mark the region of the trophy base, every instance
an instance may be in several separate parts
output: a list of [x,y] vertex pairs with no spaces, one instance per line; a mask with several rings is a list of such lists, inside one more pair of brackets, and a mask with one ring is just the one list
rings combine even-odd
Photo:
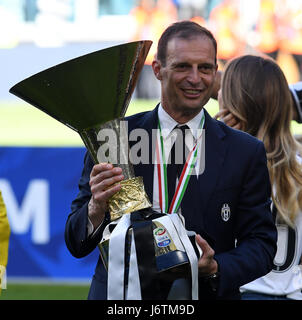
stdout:
[[173,274],[176,274],[178,270],[183,269],[184,269],[182,266],[189,263],[189,261],[187,255],[184,251],[176,250],[172,251],[165,254],[160,255],[156,257],[156,263],[158,272],[164,272],[172,269],[173,267]]
[[[167,238],[172,242],[170,243],[163,248],[158,246],[158,240],[153,233],[154,240],[154,245],[157,273],[163,273],[168,276],[170,274],[172,278],[178,277],[178,273],[182,278],[184,274],[190,273],[189,260],[186,252],[181,250],[177,249],[172,238],[171,239],[169,233]],[[110,238],[100,242],[98,245],[100,251],[100,255],[106,270],[108,271],[109,248],[109,244]],[[126,250],[129,260],[130,252],[130,247],[131,239],[133,235],[133,227],[129,228],[126,240]],[[152,226],[153,232],[159,228],[164,229],[163,225],[157,221],[152,221]],[[126,265],[126,270],[129,266],[127,260]]]
[[[188,274],[190,271],[189,265],[189,261],[186,253],[180,250],[176,250],[157,256],[156,259],[156,263],[157,269],[159,273],[165,273],[165,276],[170,274],[169,278],[178,278],[179,273],[179,277],[183,277],[184,274]],[[99,242],[98,247],[100,252],[100,256],[105,267],[106,271],[108,271],[109,244],[109,239]]]
[[109,239],[102,241],[98,244],[99,252],[100,250],[100,256],[104,266],[107,272],[108,272],[108,266],[109,248]]
[[[131,218],[132,224],[127,231],[125,240],[124,263],[125,273],[124,277],[126,287],[128,284],[128,278],[129,274],[132,237],[135,236],[136,256],[141,284],[141,292],[143,300],[154,299],[162,300],[173,299],[191,299],[192,290],[191,283],[192,279],[191,268],[191,264],[187,253],[178,237],[177,231],[173,225],[168,223],[167,215],[155,212],[151,208],[131,213]],[[100,255],[106,270],[108,271],[109,250],[110,238],[102,241],[98,244]],[[152,249],[154,253],[151,258],[152,253]]]

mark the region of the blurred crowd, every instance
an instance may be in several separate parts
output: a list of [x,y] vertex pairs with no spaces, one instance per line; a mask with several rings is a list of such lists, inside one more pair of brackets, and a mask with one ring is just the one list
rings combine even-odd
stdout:
[[[133,39],[151,38],[155,43],[162,31],[173,21],[185,19],[190,19],[203,25],[210,29],[213,33],[218,43],[218,58],[222,66],[226,61],[237,56],[245,53],[260,52],[267,54],[273,58],[277,59],[279,52],[290,54],[293,58],[297,66],[299,73],[299,80],[302,80],[302,0],[228,0],[212,1],[200,0],[196,1],[192,0],[141,0],[131,13],[136,19],[136,33]],[[151,61],[156,48],[154,47],[149,56],[147,63]]]
[[[247,53],[264,53],[274,58],[282,68],[289,82],[294,83],[302,79],[302,0],[156,0],[51,0],[0,0],[0,48],[15,47],[20,41],[20,34],[26,32],[25,41],[32,37],[34,42],[42,44],[62,45],[69,41],[121,41],[150,39],[154,42],[145,65],[150,65],[156,50],[156,44],[160,34],[170,24],[178,20],[190,19],[205,26],[212,31],[218,43],[218,58],[220,70],[224,65],[226,61],[236,56]],[[35,25],[37,29],[29,29],[27,25]],[[156,88],[146,88],[148,92],[152,91]],[[143,72],[149,74],[148,66]]]
[[[184,19],[190,19],[205,26],[212,31],[218,43],[218,50],[219,68],[223,67],[227,60],[246,53],[265,53],[287,67],[286,73],[291,83],[302,79],[302,0],[222,0],[218,1],[194,0],[140,0],[137,5],[131,12],[136,22],[136,32],[133,39],[151,39],[156,43],[161,33],[171,22]],[[153,46],[146,63],[150,65],[157,46]]]

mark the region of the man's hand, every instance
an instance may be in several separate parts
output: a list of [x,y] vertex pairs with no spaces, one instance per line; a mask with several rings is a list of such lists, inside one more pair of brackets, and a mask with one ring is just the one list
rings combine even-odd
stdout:
[[199,235],[196,235],[195,239],[197,244],[198,244],[201,249],[203,253],[201,258],[198,261],[198,266],[199,276],[205,276],[213,274],[217,272],[218,272],[218,265],[214,257],[215,251],[209,246],[208,242]]
[[105,163],[95,164],[92,170],[90,176],[90,180],[89,184],[91,189],[92,196],[89,203],[88,208],[88,214],[89,218],[93,225],[95,229],[101,224],[104,218],[105,213],[108,209],[108,202],[109,198],[121,189],[121,185],[117,183],[121,181],[125,178],[122,174],[122,169],[118,167],[113,167],[112,164]]

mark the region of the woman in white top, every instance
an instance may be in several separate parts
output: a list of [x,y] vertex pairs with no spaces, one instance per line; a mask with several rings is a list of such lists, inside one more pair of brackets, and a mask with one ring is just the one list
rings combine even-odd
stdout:
[[255,56],[247,55],[233,59],[227,64],[223,74],[221,86],[218,97],[220,112],[215,116],[231,126],[244,131],[256,137],[264,142],[267,154],[268,165],[272,187],[272,210],[276,217],[276,223],[278,230],[278,250],[275,257],[273,270],[266,275],[241,287],[242,299],[256,300],[271,299],[302,299],[302,271],[301,267],[302,245],[302,172],[301,159],[302,151],[301,146],[291,134],[290,125],[293,115],[292,100],[286,79],[281,69],[272,59]]

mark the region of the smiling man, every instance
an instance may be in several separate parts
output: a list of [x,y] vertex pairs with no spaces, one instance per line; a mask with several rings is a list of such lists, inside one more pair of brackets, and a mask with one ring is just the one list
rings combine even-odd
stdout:
[[[129,132],[135,129],[146,129],[151,143],[153,130],[156,129],[162,143],[156,146],[157,152],[153,152],[154,144],[150,143],[150,154],[149,163],[139,163],[134,165],[135,175],[143,177],[145,189],[155,211],[166,213],[177,213],[182,217],[186,230],[196,232],[196,244],[201,248],[202,254],[198,261],[199,299],[240,299],[239,287],[267,273],[272,269],[276,248],[277,233],[270,209],[270,184],[263,143],[249,135],[231,128],[219,121],[212,119],[204,108],[212,93],[217,67],[216,59],[217,43],[210,31],[193,22],[183,21],[169,26],[160,38],[158,45],[157,56],[152,65],[155,76],[161,83],[161,101],[153,111],[140,113],[127,118]],[[65,237],[67,245],[72,254],[79,258],[88,254],[100,243],[104,228],[110,221],[107,203],[109,198],[122,188],[119,183],[124,179],[121,168],[106,163],[94,164],[87,152],[83,173],[79,184],[80,192],[72,204],[72,212],[67,220]],[[175,130],[180,131],[185,126],[185,136],[174,143],[185,139],[186,147],[192,152],[192,146],[187,146],[187,140],[193,141],[193,147],[203,152],[187,154],[187,163],[197,166],[200,161],[204,161],[204,171],[194,174],[185,166],[179,170],[177,164],[168,165],[173,153],[170,142]],[[88,299],[107,299],[107,274],[100,258],[91,285]],[[154,165],[154,154],[162,156],[162,161]],[[161,189],[161,181],[168,181],[167,185]],[[183,179],[187,181],[185,185],[179,182]],[[176,207],[174,199],[178,199]]]
[[159,42],[157,58],[152,65],[156,78],[161,81],[161,99],[163,109],[175,120],[179,123],[186,123],[196,116],[211,97],[217,68],[216,59],[216,42],[210,33],[205,29],[196,27],[195,33],[191,28],[185,29],[180,23],[179,28],[179,34],[174,37],[170,38],[168,33],[163,35]]

